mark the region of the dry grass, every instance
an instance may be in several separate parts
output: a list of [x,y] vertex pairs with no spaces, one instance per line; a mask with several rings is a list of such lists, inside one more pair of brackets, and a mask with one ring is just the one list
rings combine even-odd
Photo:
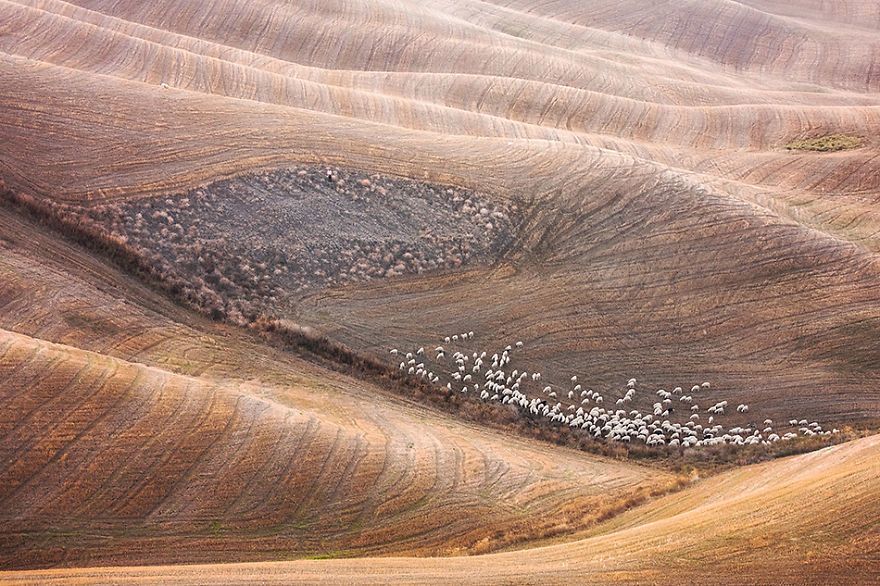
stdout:
[[785,148],[789,150],[801,151],[824,152],[834,152],[855,149],[863,146],[863,140],[856,136],[852,136],[841,134],[832,134],[832,135],[796,140],[787,144]]

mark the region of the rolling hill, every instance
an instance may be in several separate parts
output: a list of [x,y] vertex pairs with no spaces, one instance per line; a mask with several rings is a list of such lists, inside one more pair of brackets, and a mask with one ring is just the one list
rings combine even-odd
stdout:
[[[666,471],[511,438],[401,399],[372,384],[361,382],[272,349],[246,333],[195,318],[107,264],[49,235],[39,235],[38,246],[7,247],[1,263],[3,311],[0,389],[3,477],[0,510],[0,566],[251,560],[328,555],[382,553],[451,554],[494,549],[532,538],[568,533],[587,527],[626,504],[677,488],[681,481]],[[0,211],[0,232],[7,243],[35,231],[35,226]],[[463,509],[469,514],[449,523]]]
[[[462,0],[244,1],[0,0],[0,406],[0,565],[11,582],[386,582],[391,574],[404,583],[559,583],[586,576],[599,583],[640,583],[716,576],[720,583],[870,583],[879,578],[877,430],[880,402],[880,7],[868,0],[657,0]],[[631,377],[650,390],[712,382],[700,391],[701,407],[724,400],[751,408],[722,418],[729,427],[807,419],[861,438],[814,452],[732,469],[704,478],[667,460],[616,459],[552,445],[490,421],[464,399],[457,409],[400,392],[396,378],[364,374],[268,335],[264,324],[294,324],[377,369],[397,367],[388,349],[432,348],[453,332],[477,332],[466,353],[499,350],[522,339],[515,365],[560,388],[573,376],[617,399]]]
[[[878,305],[876,132],[879,125],[870,10],[858,1],[836,11],[806,3],[799,18],[742,3],[663,3],[663,18],[645,14],[639,29],[631,22],[633,6],[559,2],[540,6],[363,2],[293,7],[268,3],[221,3],[203,19],[181,2],[156,2],[148,8],[121,3],[5,2],[4,67],[11,83],[4,86],[4,178],[12,188],[60,201],[104,200],[183,192],[218,177],[289,165],[330,163],[375,172],[456,184],[526,209],[519,243],[496,271],[399,281],[296,296],[283,316],[317,328],[361,351],[378,353],[394,345],[424,343],[459,327],[485,332],[496,345],[501,331],[533,339],[532,363],[557,371],[580,371],[597,385],[612,385],[633,375],[653,386],[706,378],[734,400],[757,405],[771,419],[788,416],[783,404],[794,396],[797,409],[828,424],[877,418],[877,355]],[[828,154],[788,151],[783,146],[800,137],[836,133],[863,136],[862,148]],[[809,39],[788,49],[782,39],[800,35]],[[530,307],[545,307],[539,319],[528,315]]]
[[534,549],[467,558],[333,560],[202,566],[168,566],[15,572],[8,575],[12,583],[81,583],[92,581],[127,583],[289,583],[296,580],[309,583],[400,584],[486,583],[561,584],[586,578],[602,584],[629,584],[703,579],[708,569],[718,584],[767,583],[793,584],[816,583],[865,584],[875,582],[879,574],[880,535],[874,522],[877,515],[878,440],[876,436],[783,461],[739,469],[621,516],[603,533],[580,541]]

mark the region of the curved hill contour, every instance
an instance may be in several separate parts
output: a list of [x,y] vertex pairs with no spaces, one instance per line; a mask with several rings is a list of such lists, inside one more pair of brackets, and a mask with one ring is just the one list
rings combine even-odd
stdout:
[[[0,0],[0,183],[32,208],[0,200],[0,568],[0,580],[25,583],[156,582],[404,582],[625,583],[715,579],[720,583],[876,583],[880,577],[878,436],[880,404],[880,10],[874,0],[317,0],[292,3],[280,0]],[[806,418],[862,438],[808,454],[728,470],[658,499],[693,480],[663,468],[587,455],[459,419],[267,343],[259,323],[307,325],[366,360],[390,363],[389,348],[432,348],[451,332],[477,331],[478,351],[523,341],[516,368],[543,371],[554,386],[577,376],[612,397],[631,376],[651,390],[711,381],[700,402],[731,401],[725,427]],[[250,284],[249,315],[196,307],[229,323],[213,322],[176,304],[145,282],[113,265],[109,243],[137,245],[140,277],[148,264],[233,297],[229,267]],[[87,219],[104,238],[89,240],[72,226]],[[284,254],[301,270],[292,279],[274,262]],[[47,208],[67,220],[65,236],[53,231]],[[473,237],[496,212],[492,235]]]
[[625,515],[600,535],[562,545],[462,559],[417,559],[399,558],[313,561],[195,566],[80,569],[62,572],[53,570],[7,574],[13,584],[40,581],[60,584],[107,580],[120,583],[163,582],[194,584],[206,581],[239,584],[305,582],[367,584],[393,583],[408,584],[472,584],[491,583],[566,584],[585,577],[598,584],[633,584],[678,580],[701,580],[710,566],[714,581],[723,584],[762,583],[792,584],[817,583],[868,584],[880,577],[880,534],[877,527],[880,438],[875,436],[809,454],[729,472]]
[[[30,335],[0,329],[0,486],[0,567],[12,567],[274,559],[311,556],[402,553],[447,555],[490,550],[529,539],[572,533],[649,496],[677,487],[680,481],[670,472],[510,437],[400,399],[376,387],[275,351],[240,331],[197,319],[105,264],[51,236],[34,233],[36,226],[0,211],[1,327],[30,331]],[[24,235],[35,235],[38,246],[21,247]]]

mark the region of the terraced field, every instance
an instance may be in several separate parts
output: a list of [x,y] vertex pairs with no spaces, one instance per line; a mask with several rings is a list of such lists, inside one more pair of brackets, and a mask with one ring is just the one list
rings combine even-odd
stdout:
[[[0,181],[20,199],[0,204],[0,568],[0,582],[387,582],[390,574],[402,582],[629,583],[715,579],[721,583],[872,583],[880,579],[878,435],[880,399],[880,8],[872,0],[663,0],[402,0],[291,2],[252,0],[120,2],[108,0],[0,0]],[[475,351],[524,342],[515,367],[609,392],[633,377],[650,389],[713,381],[700,400],[749,404],[749,413],[726,413],[725,426],[804,417],[862,439],[701,479],[658,461],[648,465],[590,455],[514,434],[512,429],[440,409],[397,393],[393,383],[281,344],[265,323],[295,324],[371,364],[397,365],[388,348],[432,348],[453,332],[477,331]]]

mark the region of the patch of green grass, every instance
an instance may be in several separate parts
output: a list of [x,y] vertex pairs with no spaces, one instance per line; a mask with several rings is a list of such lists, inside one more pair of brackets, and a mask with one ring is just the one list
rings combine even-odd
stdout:
[[833,152],[858,148],[862,145],[862,139],[858,137],[842,134],[835,134],[825,136],[798,140],[788,143],[785,148],[789,150],[820,152]]
[[319,560],[336,559],[344,556],[343,552],[337,551],[329,551],[320,553],[308,556],[303,559],[311,560]]

